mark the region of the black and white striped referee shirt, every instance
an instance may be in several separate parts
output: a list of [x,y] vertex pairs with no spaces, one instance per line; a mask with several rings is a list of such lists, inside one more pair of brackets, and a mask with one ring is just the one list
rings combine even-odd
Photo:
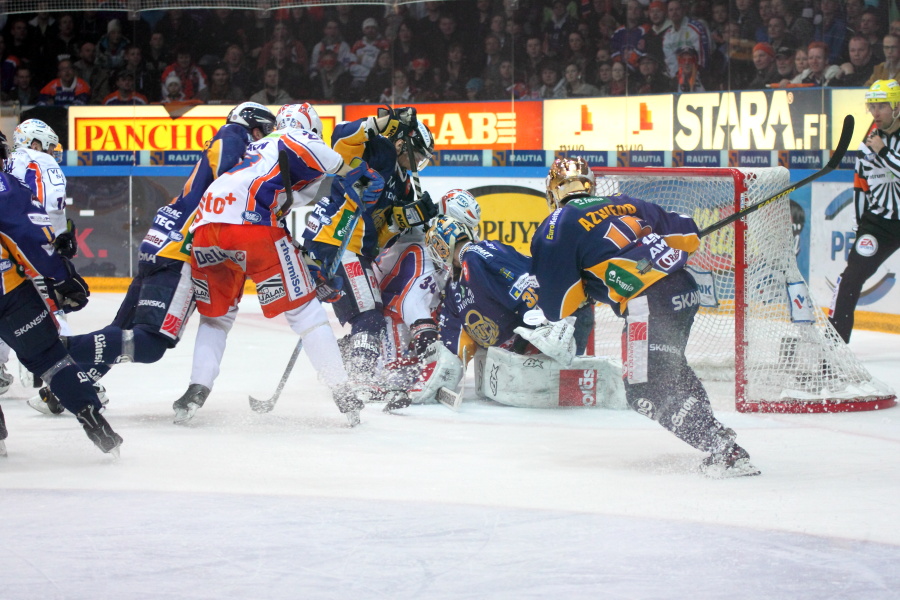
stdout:
[[878,131],[885,143],[885,148],[877,155],[869,148],[863,144],[860,145],[860,152],[855,166],[854,189],[854,199],[858,223],[864,211],[885,219],[900,220],[900,130],[889,134]]

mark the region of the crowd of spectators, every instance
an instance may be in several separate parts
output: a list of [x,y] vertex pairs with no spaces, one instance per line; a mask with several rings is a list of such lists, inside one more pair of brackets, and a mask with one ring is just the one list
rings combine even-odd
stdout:
[[0,15],[1,100],[26,105],[130,105],[177,102],[232,105],[248,99],[266,104],[282,104],[296,99],[323,102],[408,102],[586,97],[799,86],[864,86],[878,78],[895,77],[900,67],[900,21],[890,22],[886,0],[451,0],[393,6],[347,5],[262,11],[225,9],[152,11],[132,15],[98,11]]

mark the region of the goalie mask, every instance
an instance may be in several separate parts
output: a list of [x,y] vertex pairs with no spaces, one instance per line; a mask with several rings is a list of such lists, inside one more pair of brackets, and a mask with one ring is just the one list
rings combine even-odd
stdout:
[[[33,149],[49,154],[59,163],[62,159],[62,149],[59,143],[59,139],[57,135],[49,125],[42,121],[37,119],[29,119],[19,124],[16,128],[13,135],[14,151],[22,148]],[[38,148],[33,148],[33,142],[37,142],[41,146]]]
[[273,131],[276,120],[274,115],[264,105],[254,102],[245,102],[235,107],[228,115],[226,122],[240,125],[252,134],[253,130],[259,128],[264,137]]
[[479,226],[481,217],[481,210],[477,200],[471,193],[466,190],[460,189],[453,189],[444,194],[440,201],[440,210],[441,214],[451,217],[464,223],[474,230]]
[[281,107],[276,116],[276,130],[288,128],[301,128],[314,133],[321,138],[323,134],[323,127],[322,122],[316,111],[312,105],[308,103],[300,104],[287,104]]
[[468,242],[473,242],[476,238],[474,231],[465,223],[448,216],[440,216],[426,234],[425,242],[429,255],[438,267],[445,271],[452,271],[454,260],[458,253],[459,245]]
[[546,194],[548,205],[551,211],[555,210],[561,207],[569,200],[576,197],[593,195],[595,187],[595,178],[586,161],[580,157],[572,158],[557,158],[552,165],[546,179]]

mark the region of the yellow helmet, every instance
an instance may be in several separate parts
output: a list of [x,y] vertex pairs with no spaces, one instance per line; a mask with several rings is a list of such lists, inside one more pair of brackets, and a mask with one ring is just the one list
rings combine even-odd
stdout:
[[557,158],[552,165],[546,179],[546,194],[549,207],[551,211],[561,207],[572,197],[593,195],[595,186],[595,178],[586,161],[581,156],[571,158]]
[[895,79],[887,79],[885,80],[878,80],[873,83],[865,95],[866,103],[875,103],[888,102],[894,111],[900,103],[900,85]]

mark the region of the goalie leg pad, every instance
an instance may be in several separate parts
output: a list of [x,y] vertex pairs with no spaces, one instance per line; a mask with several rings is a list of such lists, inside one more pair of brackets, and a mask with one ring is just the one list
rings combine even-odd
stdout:
[[437,394],[441,387],[455,389],[464,376],[464,366],[461,360],[442,343],[437,341],[430,345],[422,357],[423,367],[418,379],[411,390],[409,395],[412,402],[417,404],[428,403],[433,403],[437,401]]

